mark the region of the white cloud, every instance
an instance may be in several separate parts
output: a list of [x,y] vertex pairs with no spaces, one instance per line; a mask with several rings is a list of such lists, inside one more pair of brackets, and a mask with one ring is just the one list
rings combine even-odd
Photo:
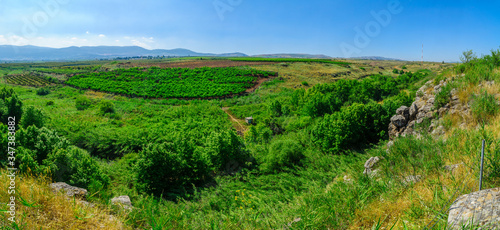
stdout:
[[101,34],[97,35],[101,38],[105,38],[106,36],[107,35]]

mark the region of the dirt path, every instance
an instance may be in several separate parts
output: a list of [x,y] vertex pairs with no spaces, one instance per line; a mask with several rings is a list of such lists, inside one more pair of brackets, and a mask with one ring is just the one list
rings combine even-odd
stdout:
[[238,131],[237,132],[240,136],[244,136],[247,130],[247,127],[246,127],[240,123],[245,121],[237,119],[228,111],[229,107],[222,107],[222,109],[225,113],[229,115],[230,118],[234,128]]

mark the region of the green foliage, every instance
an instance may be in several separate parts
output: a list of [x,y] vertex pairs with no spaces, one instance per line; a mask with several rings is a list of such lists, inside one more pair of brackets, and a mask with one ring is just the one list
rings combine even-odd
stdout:
[[115,113],[114,103],[110,101],[104,100],[99,103],[99,113],[102,115],[110,113]]
[[246,136],[247,140],[254,143],[267,143],[271,140],[273,133],[273,131],[267,126],[264,124],[260,123],[256,126],[251,126],[249,130],[248,132],[247,130]]
[[159,144],[149,144],[140,154],[140,158],[137,163],[136,168],[138,186],[139,190],[157,196],[163,196],[163,198],[172,199],[186,194],[193,186],[199,186],[210,178],[210,157],[195,149],[193,142],[187,137],[175,137],[173,141],[170,141]]
[[51,91],[47,88],[43,87],[44,88],[39,88],[36,93],[37,95],[42,96],[48,95],[50,92]]
[[215,171],[222,172],[226,172],[231,173],[245,166],[245,162],[249,157],[249,156],[244,143],[240,136],[239,136],[232,130],[225,130],[220,132],[214,132],[207,138],[205,150],[206,155],[210,156],[211,164]]
[[279,117],[283,114],[282,109],[282,105],[280,101],[278,100],[273,100],[269,105],[269,109],[271,113],[271,115],[275,117]]
[[331,115],[326,115],[322,121],[312,130],[312,140],[323,152],[332,153],[339,153],[345,150],[360,147],[365,144],[375,143],[381,138],[386,136],[386,130],[388,126],[390,114],[379,104],[375,103],[370,103],[365,105],[356,103],[348,107],[344,107],[338,112]]
[[47,101],[46,104],[46,106],[49,106],[54,105],[54,101]]
[[19,122],[22,118],[22,112],[23,114],[22,106],[23,104],[21,100],[15,94],[11,96],[13,97],[7,98],[5,99],[5,103],[7,114],[5,114],[3,119],[5,124],[7,124],[8,118],[9,117],[14,117],[16,121],[16,125],[18,120]]
[[270,144],[269,151],[266,157],[265,157],[261,166],[261,170],[264,172],[276,172],[281,170],[287,167],[292,167],[296,165],[300,165],[300,161],[306,157],[302,154],[303,148],[296,140],[284,139],[286,140],[279,140],[275,141]]
[[440,91],[436,94],[434,104],[434,109],[438,109],[449,103],[451,99],[451,95],[452,85],[450,84],[445,85],[447,86],[442,87]]
[[302,83],[301,84],[305,86],[309,86],[309,83],[306,81],[302,81]]
[[477,55],[471,50],[467,50],[462,53],[462,56],[460,56],[460,61],[461,59],[462,63],[468,63],[477,59]]
[[87,109],[91,106],[92,102],[90,99],[84,96],[80,96],[76,99],[75,103],[75,107],[76,105],[77,110],[83,110]]
[[242,93],[253,85],[258,76],[263,77],[267,77],[275,74],[270,72],[248,69],[235,68],[231,67],[225,68],[211,68],[207,67],[191,69],[187,68],[174,68],[162,69],[155,67],[147,69],[141,68],[121,69],[105,72],[88,73],[75,76],[70,78],[66,83],[83,89],[91,89],[120,94],[150,98],[196,98],[221,97],[229,95]]
[[399,74],[399,70],[397,69],[393,69],[393,71],[392,72],[396,74]]
[[35,126],[40,128],[44,126],[46,118],[41,109],[37,108],[33,106],[28,106],[23,113],[24,114],[21,121],[21,125],[26,128],[26,127],[34,125]]
[[489,120],[491,118],[498,114],[499,109],[499,105],[498,105],[494,95],[489,94],[484,90],[478,95],[474,95],[472,98],[472,106],[471,104],[472,113],[475,119],[480,123],[487,123]]
[[43,160],[45,160],[50,153],[57,149],[66,149],[70,143],[64,138],[59,136],[53,131],[44,127],[28,126],[28,127],[20,129],[16,132],[16,137],[17,145],[21,146],[26,149],[32,151],[32,158],[40,165],[42,164]]
[[84,150],[74,147],[70,147],[66,149],[58,149],[50,154],[49,154],[47,159],[43,162],[50,170],[52,177],[55,181],[64,181],[76,186],[88,188],[91,185],[99,184],[102,187],[106,187],[109,183],[109,177],[103,173],[96,160],[95,160]]

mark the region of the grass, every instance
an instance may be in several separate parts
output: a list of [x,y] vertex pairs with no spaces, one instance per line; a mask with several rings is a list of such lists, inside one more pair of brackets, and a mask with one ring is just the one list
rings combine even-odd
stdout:
[[[49,187],[50,181],[45,177],[21,176],[18,175],[16,179],[16,216],[18,229],[118,229],[126,229],[126,227],[120,220],[120,216],[112,217],[113,212],[105,206],[97,205],[94,207],[82,204],[77,200],[66,197],[62,194],[57,194],[51,191]],[[5,205],[10,197],[8,193],[8,185],[10,180],[7,176],[7,171],[3,169],[0,172],[0,184],[4,189],[0,189],[0,201],[2,205],[0,209],[5,210]],[[1,212],[2,217],[0,221],[0,228],[7,229],[13,226],[6,218],[11,216],[5,212]]]

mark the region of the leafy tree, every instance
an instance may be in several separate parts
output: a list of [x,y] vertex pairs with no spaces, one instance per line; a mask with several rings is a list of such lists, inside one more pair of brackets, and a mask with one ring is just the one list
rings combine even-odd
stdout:
[[[22,107],[23,103],[22,102],[20,99],[18,99],[17,95],[14,94],[12,97],[8,98],[5,99],[5,104],[7,108],[7,113],[5,117],[4,118],[4,123],[7,124],[8,118],[9,117],[15,117],[15,119],[16,121],[20,121],[22,118],[22,112],[23,114]],[[15,123],[17,124],[19,122]]]
[[213,132],[207,139],[207,143],[205,149],[206,153],[211,159],[211,163],[216,171],[223,171],[234,170],[237,168],[243,167],[246,160],[249,156],[244,143],[240,136],[239,136],[232,130],[225,130],[220,132]]
[[138,184],[138,189],[143,192],[150,193],[156,196],[162,196],[168,199],[172,199],[185,194],[194,186],[198,186],[210,178],[210,157],[205,155],[200,151],[196,151],[192,142],[186,138],[177,137],[170,141],[158,144],[149,144],[140,154],[140,158],[137,163],[135,168]]
[[40,109],[33,106],[28,106],[24,112],[24,114],[21,121],[21,125],[24,127],[27,127],[32,125],[36,126],[40,128],[44,126],[45,120],[46,119],[44,115]]
[[460,56],[460,60],[464,63],[470,63],[472,61],[477,59],[477,55],[471,50],[468,50],[463,52],[461,58]]
[[279,100],[275,100],[271,102],[269,106],[269,109],[272,115],[272,116],[276,117],[280,117],[283,113],[282,112],[282,105],[280,101]]

